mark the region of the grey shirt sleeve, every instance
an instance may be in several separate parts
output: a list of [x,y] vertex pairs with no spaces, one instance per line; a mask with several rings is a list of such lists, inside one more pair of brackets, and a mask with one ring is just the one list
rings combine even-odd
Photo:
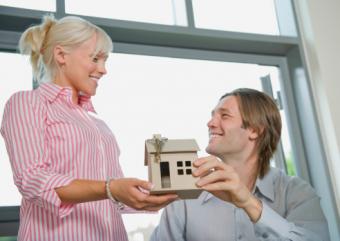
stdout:
[[185,220],[186,222],[185,213],[185,208],[184,201],[176,201],[166,207],[163,211],[159,225],[155,229],[151,236],[150,241],[185,241]]
[[285,194],[286,208],[286,214],[282,217],[268,205],[263,200],[263,211],[260,219],[254,226],[255,232],[257,237],[261,237],[262,240],[308,241],[330,241],[327,222],[321,209],[319,197],[315,193],[313,189],[306,183],[300,179],[294,177],[288,185]]

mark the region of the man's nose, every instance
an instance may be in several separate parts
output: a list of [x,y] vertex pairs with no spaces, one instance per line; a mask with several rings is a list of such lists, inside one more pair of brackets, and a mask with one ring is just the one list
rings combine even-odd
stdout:
[[218,121],[216,116],[212,116],[208,122],[207,125],[209,128],[214,127],[216,126],[217,122]]

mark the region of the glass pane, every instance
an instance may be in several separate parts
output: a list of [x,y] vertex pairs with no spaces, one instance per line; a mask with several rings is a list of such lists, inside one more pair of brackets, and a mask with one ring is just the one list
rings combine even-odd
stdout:
[[[287,169],[287,174],[291,176],[297,175],[296,174],[296,170],[292,153],[292,149],[291,144],[288,128],[286,115],[283,109],[280,110],[282,121],[282,128],[281,139],[283,151]],[[280,89],[280,74],[279,70],[277,68],[273,69],[269,72],[269,74],[271,79],[274,99],[275,98],[279,103],[281,98]]]
[[0,6],[5,6],[22,8],[40,10],[47,11],[51,11],[55,12],[56,10],[56,0],[46,0],[42,1],[36,0],[0,0]]
[[[17,54],[1,53],[0,51],[0,63],[2,63],[2,66],[12,66],[12,68],[0,68],[0,87],[0,123],[1,123],[3,114],[4,106],[6,102],[13,93],[22,90],[28,90],[32,88],[32,74],[30,65],[28,57]],[[21,197],[16,187],[13,182],[12,172],[5,145],[2,135],[0,139],[0,206],[9,206],[20,205],[20,201]]]
[[192,0],[196,27],[200,28],[224,30],[231,31],[266,34],[275,35],[279,35],[279,31],[276,16],[274,0],[237,0],[239,1],[231,0]]
[[91,16],[106,18],[125,20],[172,25],[186,25],[186,17],[183,17],[185,12],[184,4],[184,0],[146,0],[142,1],[128,0],[113,0],[109,1],[103,0],[90,1],[74,0],[66,0],[65,3],[66,13]]
[[[125,176],[147,179],[147,169],[144,165],[144,141],[155,133],[159,133],[169,138],[195,138],[201,149],[199,156],[206,155],[205,148],[208,142],[208,132],[206,124],[210,117],[212,111],[218,100],[224,93],[240,87],[248,87],[262,90],[260,77],[268,74],[274,67],[258,66],[260,65],[171,58],[122,54],[111,54],[107,64],[108,74],[100,81],[97,94],[94,98],[94,104],[97,112],[106,122],[116,135],[121,151],[120,160]],[[148,240],[148,236],[159,221],[160,213],[158,214],[126,214],[123,218],[131,241]]]

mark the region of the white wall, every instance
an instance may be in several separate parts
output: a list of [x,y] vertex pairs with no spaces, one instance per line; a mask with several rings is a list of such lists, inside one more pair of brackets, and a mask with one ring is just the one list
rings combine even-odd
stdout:
[[332,181],[336,196],[338,210],[340,210],[340,156],[339,152],[340,148],[340,13],[340,0],[293,0],[296,10],[298,20],[298,24],[300,29],[307,67],[311,83],[312,93],[315,101],[317,116],[321,125],[321,130],[322,140],[324,144]]

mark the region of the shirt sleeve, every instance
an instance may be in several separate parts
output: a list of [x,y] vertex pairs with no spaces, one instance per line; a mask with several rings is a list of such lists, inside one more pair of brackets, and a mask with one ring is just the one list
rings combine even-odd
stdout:
[[62,218],[72,212],[73,205],[69,204],[62,204],[60,199],[55,190],[55,188],[67,185],[74,179],[69,176],[60,174],[53,169],[48,151],[48,139],[45,134],[46,125],[45,122],[46,117],[44,105],[40,103],[32,93],[32,91],[28,92],[19,92],[13,95],[6,104],[1,127],[1,133],[4,138],[13,173],[15,184],[24,199],[37,205]]
[[288,186],[286,191],[287,213],[284,218],[263,201],[263,210],[260,219],[254,226],[256,235],[262,240],[308,241],[330,241],[327,222],[323,214],[320,204],[320,200],[311,187],[300,179],[294,178]]
[[163,211],[159,225],[156,227],[151,236],[150,241],[174,241],[172,240],[181,241],[185,241],[185,210],[184,201],[175,201],[166,207]]

